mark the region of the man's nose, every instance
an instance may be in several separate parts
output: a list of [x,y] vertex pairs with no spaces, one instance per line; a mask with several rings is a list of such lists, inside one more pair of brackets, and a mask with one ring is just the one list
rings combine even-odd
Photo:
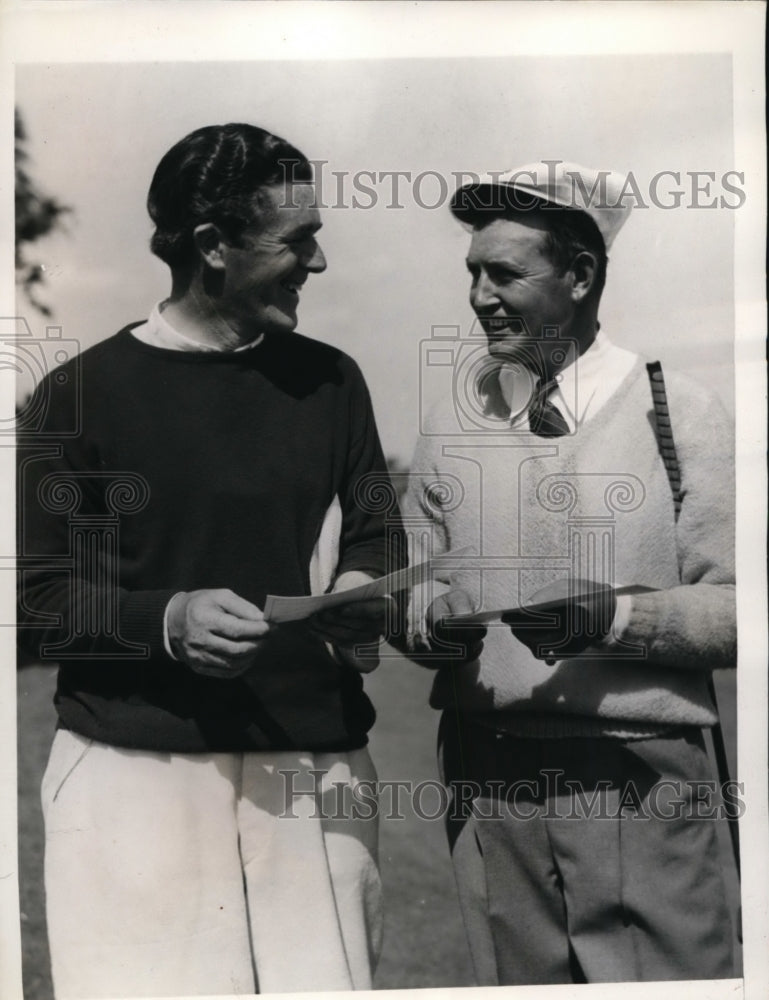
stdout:
[[471,288],[470,297],[471,304],[475,311],[483,311],[496,306],[499,302],[493,283],[489,280],[487,276],[481,273],[474,282]]
[[311,254],[308,255],[308,259],[304,263],[305,268],[310,272],[315,273],[321,273],[326,269],[327,265],[325,256],[319,244],[316,242]]

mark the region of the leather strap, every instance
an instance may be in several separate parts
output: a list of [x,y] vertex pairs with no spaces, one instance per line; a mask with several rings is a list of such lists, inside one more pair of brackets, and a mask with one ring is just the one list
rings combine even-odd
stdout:
[[[659,451],[667,472],[674,504],[676,522],[679,517],[682,505],[681,474],[674,439],[661,363],[657,361],[646,364],[649,376],[654,409],[655,429]],[[719,779],[722,787],[730,781],[728,762],[712,672],[708,673],[708,689],[716,711],[717,720],[711,731]],[[728,815],[728,822],[737,873],[740,877],[739,831],[736,816]]]
[[646,364],[649,376],[655,417],[655,428],[659,451],[667,472],[674,504],[676,522],[680,514],[682,501],[680,469],[676,452],[661,363],[657,361]]

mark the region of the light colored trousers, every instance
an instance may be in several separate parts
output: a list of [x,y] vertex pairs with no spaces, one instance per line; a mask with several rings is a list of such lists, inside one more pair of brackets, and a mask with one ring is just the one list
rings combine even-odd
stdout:
[[381,887],[377,865],[377,808],[358,808],[356,817],[344,797],[359,782],[372,787],[377,777],[366,749],[345,753],[240,753],[174,754],[127,750],[106,746],[66,731],[58,731],[41,789],[46,831],[45,872],[48,930],[56,999],[222,994],[323,990],[369,989],[381,941]]

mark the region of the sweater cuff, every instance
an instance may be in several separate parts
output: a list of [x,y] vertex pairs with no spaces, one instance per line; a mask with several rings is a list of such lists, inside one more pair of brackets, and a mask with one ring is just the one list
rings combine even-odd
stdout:
[[375,544],[361,544],[349,547],[343,552],[335,573],[337,577],[347,571],[360,571],[368,574],[375,579],[388,574],[394,570],[402,568],[400,563],[394,563],[388,556],[386,548],[380,541]]
[[373,579],[377,579],[388,574],[390,571],[387,567],[383,565],[383,561],[378,563],[373,559],[362,554],[357,559],[354,557],[348,557],[344,558],[337,568],[334,575],[334,580],[347,572],[361,572],[366,574]]
[[126,594],[121,601],[120,614],[120,633],[123,640],[147,646],[147,656],[151,658],[165,653],[164,632],[165,611],[171,599],[179,592],[176,588],[156,591],[137,591]]
[[164,648],[168,656],[173,660],[178,662],[178,659],[173,652],[171,646],[168,620],[171,603],[175,597],[184,592],[179,590],[171,599],[165,607],[163,618],[163,640]]

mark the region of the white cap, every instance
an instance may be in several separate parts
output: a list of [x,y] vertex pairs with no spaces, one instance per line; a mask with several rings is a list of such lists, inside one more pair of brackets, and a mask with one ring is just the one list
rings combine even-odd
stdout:
[[547,203],[584,212],[592,218],[601,234],[607,251],[630,213],[632,205],[624,204],[626,176],[616,171],[596,169],[558,160],[543,160],[503,172],[496,172],[481,176],[478,180],[461,186],[455,193],[450,206],[453,213],[460,221],[467,212],[500,207],[500,201],[483,195],[483,189],[503,189],[506,194],[502,204],[521,211],[532,210]]

